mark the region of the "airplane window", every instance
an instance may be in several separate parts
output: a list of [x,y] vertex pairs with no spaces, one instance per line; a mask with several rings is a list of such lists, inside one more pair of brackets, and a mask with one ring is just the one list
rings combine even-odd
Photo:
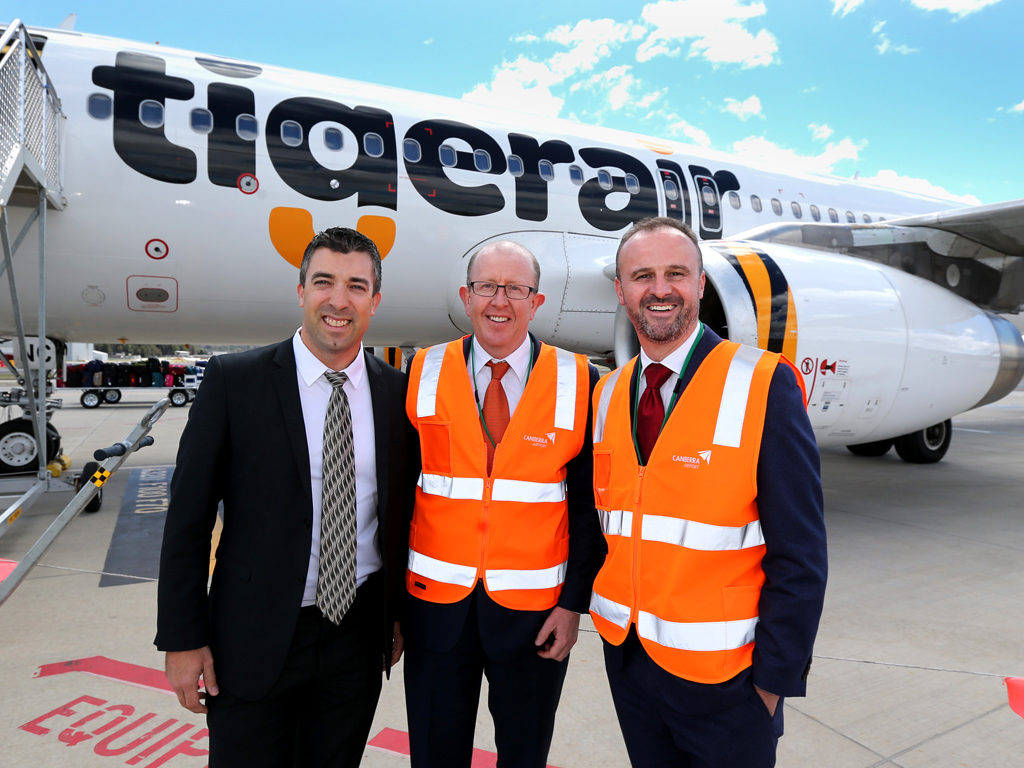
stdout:
[[854,215],[851,211],[845,211],[846,221],[849,223],[855,223],[856,219]]
[[627,191],[631,194],[638,194],[640,191],[640,184],[638,178],[632,172],[625,175],[625,183]]
[[810,207],[810,212],[812,217],[816,222],[821,220],[821,215],[820,210],[817,205],[812,204]]
[[378,158],[384,155],[384,143],[382,137],[378,134],[370,132],[364,135],[363,140],[364,151],[371,157]]
[[675,182],[670,179],[664,179],[664,185],[666,198],[671,201],[679,200],[679,191]]
[[741,200],[739,195],[734,191],[729,191],[727,195],[728,200],[732,208],[738,210],[741,206]]
[[761,198],[757,195],[751,195],[750,198],[751,206],[754,212],[759,213],[761,212],[763,208]]
[[583,184],[584,178],[584,174],[582,168],[577,165],[570,165],[568,170],[571,182],[575,185],[579,186]]
[[403,155],[405,160],[409,162],[416,163],[420,162],[422,158],[422,148],[418,141],[414,139],[405,139],[403,142]]
[[247,114],[241,114],[236,117],[236,133],[241,139],[253,141],[258,137],[258,121],[253,115]]
[[604,190],[610,190],[613,188],[613,184],[611,175],[606,169],[599,169],[597,175],[598,184],[600,188]]
[[882,216],[879,216],[878,221],[881,222],[887,221],[886,220],[886,218]]
[[492,164],[489,154],[486,150],[480,149],[474,150],[474,165],[477,170],[481,172],[488,172],[491,170]]
[[830,221],[834,223],[838,223],[839,219],[838,212],[833,208],[829,208],[828,213]]
[[776,198],[772,198],[771,203],[772,211],[778,216],[782,216],[782,205],[780,201]]
[[705,205],[710,209],[716,209],[718,203],[714,189],[709,184],[705,184],[702,186],[701,193]]
[[87,103],[87,109],[90,116],[101,120],[110,118],[112,114],[112,100],[108,95],[96,93],[89,95]]
[[524,167],[522,159],[516,155],[509,155],[507,161],[509,172],[512,176],[517,178],[523,176],[524,172]]
[[555,176],[553,164],[547,160],[540,160],[538,163],[538,172],[542,179],[549,182],[554,180]]
[[281,123],[280,129],[281,139],[284,144],[288,146],[295,147],[301,145],[303,140],[303,128],[298,122],[291,120],[286,120]]
[[332,151],[340,151],[343,147],[343,134],[341,130],[331,127],[327,127],[324,132],[324,144],[326,148]]
[[208,109],[197,108],[190,111],[190,124],[192,129],[198,133],[203,134],[208,134],[212,132],[213,126],[213,115]]
[[439,148],[439,158],[442,166],[447,167],[454,167],[457,162],[457,154],[454,148],[450,145],[446,144],[442,144]]
[[863,214],[862,218],[864,223],[870,223],[873,221],[872,220],[871,216],[867,214]]
[[793,201],[791,204],[791,209],[794,217],[798,219],[802,218],[802,207],[799,202]]
[[162,103],[151,99],[147,99],[140,102],[139,109],[139,120],[145,126],[151,128],[158,128],[162,126],[164,121],[164,108]]

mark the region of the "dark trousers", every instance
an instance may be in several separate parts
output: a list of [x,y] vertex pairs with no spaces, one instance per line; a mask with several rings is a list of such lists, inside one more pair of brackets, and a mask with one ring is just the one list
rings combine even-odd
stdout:
[[382,673],[383,577],[377,572],[358,588],[355,601],[338,627],[325,618],[315,606],[301,609],[285,665],[269,694],[256,701],[243,700],[221,687],[219,696],[209,698],[207,720],[210,736],[209,768],[353,768],[360,763],[380,693]]
[[720,685],[706,685],[684,680],[662,669],[648,656],[632,628],[626,641],[619,647],[604,643],[606,670],[618,719],[633,768],[770,768],[774,767],[777,742],[782,733],[783,703],[781,698],[773,718],[753,687],[749,670]]
[[416,642],[416,635],[406,638],[404,674],[412,767],[417,768],[470,768],[473,750],[473,742],[482,678],[485,674],[488,682],[488,708],[493,718],[499,768],[544,768],[553,733],[555,715],[569,659],[559,662],[540,658],[533,643],[539,624],[522,647],[501,652],[488,651],[481,639],[481,627],[478,616],[477,596],[472,596],[473,601],[454,646],[451,650],[437,651]]

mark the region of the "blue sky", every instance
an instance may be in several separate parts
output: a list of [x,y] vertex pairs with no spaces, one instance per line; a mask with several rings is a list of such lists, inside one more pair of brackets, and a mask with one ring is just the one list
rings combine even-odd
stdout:
[[534,4],[460,0],[354,2],[187,0],[165,5],[121,0],[31,0],[14,11],[29,25],[58,26],[71,11],[77,13],[76,30],[168,45],[422,91],[667,138],[737,154],[785,168],[861,178],[972,204],[1024,198],[1024,50],[1018,40],[1024,24],[1024,4],[1016,0],[671,0],[646,3],[603,0],[563,0]]

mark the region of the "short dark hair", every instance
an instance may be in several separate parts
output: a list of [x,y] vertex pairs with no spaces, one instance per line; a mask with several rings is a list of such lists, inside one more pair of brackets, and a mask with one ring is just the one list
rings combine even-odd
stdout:
[[681,232],[692,241],[697,251],[699,273],[703,271],[703,262],[698,238],[691,228],[684,223],[670,217],[648,217],[635,222],[630,229],[625,232],[621,239],[616,252],[616,277],[621,279],[619,271],[619,256],[626,243],[637,234],[655,231],[659,229],[674,229]]
[[318,249],[323,247],[336,252],[346,254],[356,252],[363,252],[370,256],[373,267],[374,281],[373,294],[380,293],[382,277],[381,257],[375,243],[368,237],[354,229],[343,227],[331,227],[316,234],[307,246],[304,252],[299,273],[300,285],[305,286],[307,272],[313,253]]
[[469,284],[472,268],[479,254],[483,251],[488,249],[500,247],[518,251],[527,256],[530,260],[535,277],[536,284],[534,288],[539,290],[541,272],[539,262],[533,253],[526,247],[514,241],[508,240],[503,240],[490,243],[481,247],[472,254],[467,264],[467,285]]

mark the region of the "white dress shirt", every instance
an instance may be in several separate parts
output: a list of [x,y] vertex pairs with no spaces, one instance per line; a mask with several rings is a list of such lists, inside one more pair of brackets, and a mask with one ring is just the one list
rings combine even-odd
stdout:
[[[667,378],[660,388],[663,403],[667,414],[671,400],[680,372],[688,354],[695,341],[701,325],[698,323],[694,330],[681,345],[659,362],[672,371],[672,375]],[[640,376],[639,393],[641,397],[646,388],[646,377],[643,372],[649,365],[655,362],[641,348],[640,355],[641,370],[638,375]]]
[[[343,387],[349,402],[352,424],[354,447],[357,529],[356,584],[361,585],[369,575],[383,567],[377,537],[377,494],[374,423],[371,397],[362,345],[359,351],[350,365],[342,371],[349,376]],[[323,374],[329,369],[308,349],[298,330],[293,338],[297,379],[309,459],[313,514],[311,549],[302,606],[315,605],[320,551],[320,523],[322,500],[323,429],[332,387]]]
[[499,362],[503,360],[509,363],[510,367],[501,380],[508,401],[510,417],[514,413],[524,390],[530,364],[531,340],[529,335],[518,348],[505,358],[492,358],[483,348],[474,336],[472,340],[472,350],[466,365],[471,379],[475,381],[478,404],[482,407],[487,389],[492,378],[491,369],[486,366],[489,361]]

